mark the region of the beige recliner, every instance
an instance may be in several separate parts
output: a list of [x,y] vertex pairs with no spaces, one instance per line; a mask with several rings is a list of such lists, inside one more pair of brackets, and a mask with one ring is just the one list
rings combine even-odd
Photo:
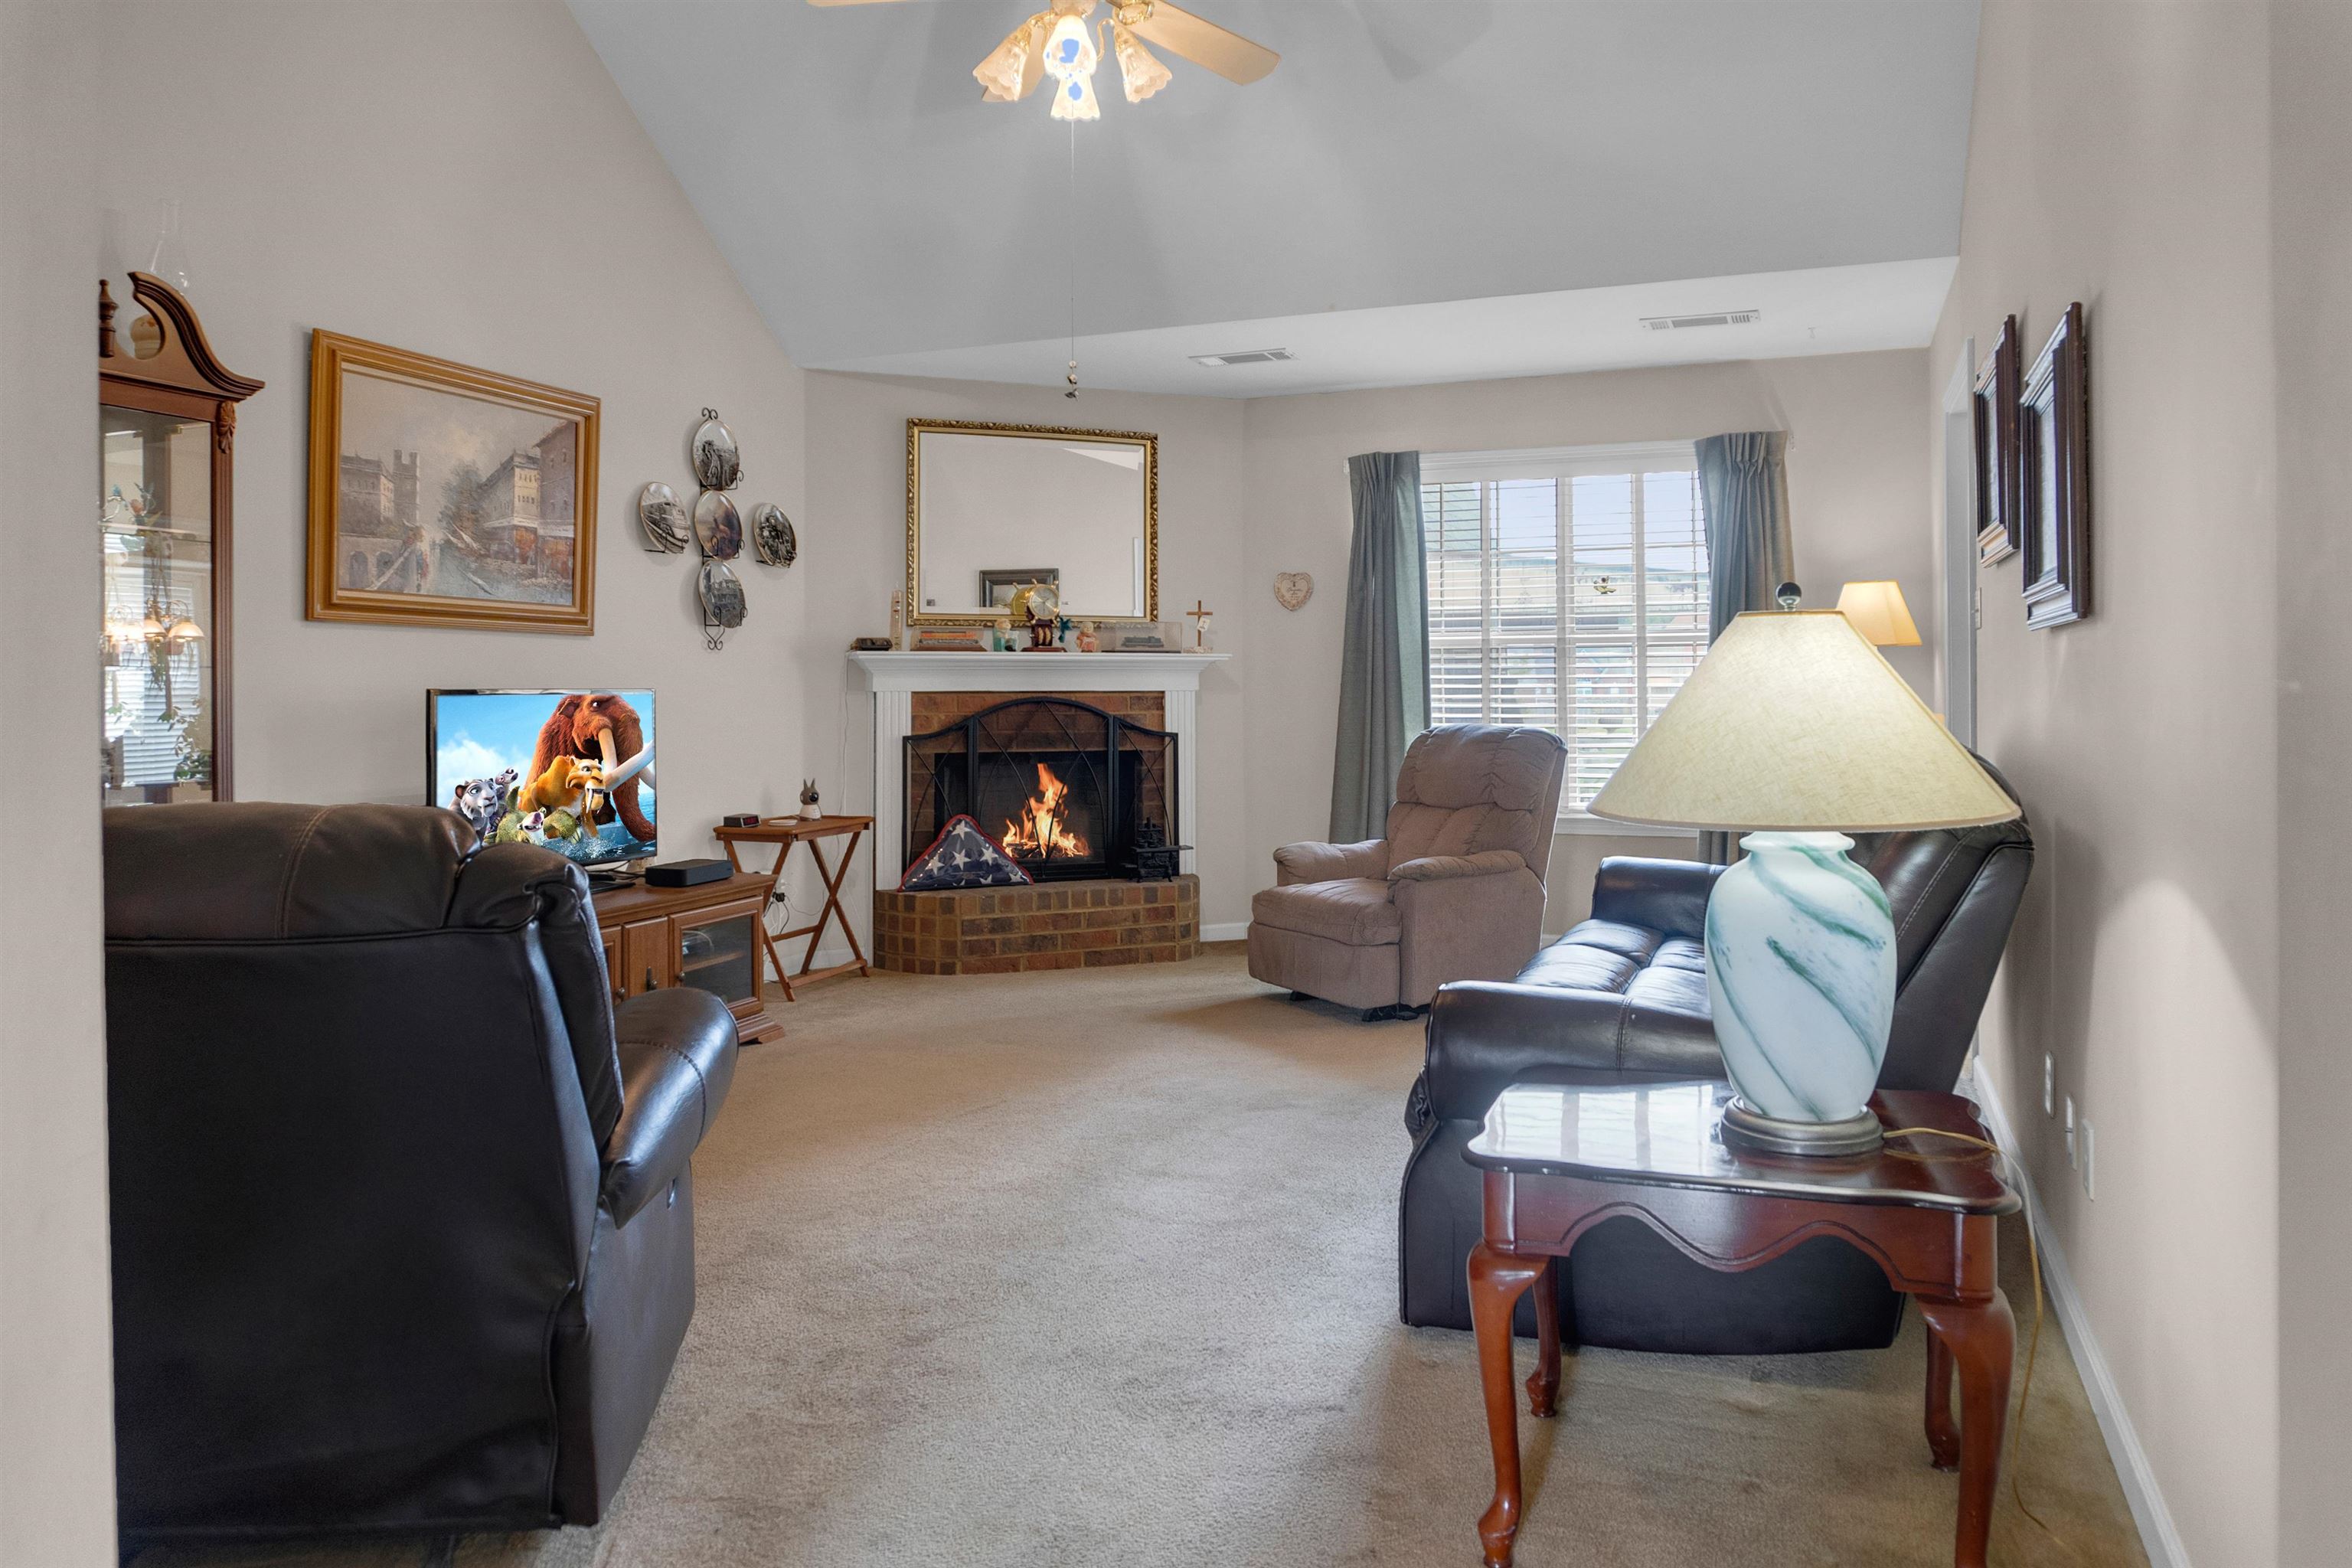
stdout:
[[1249,971],[1254,977],[1299,994],[1376,1013],[1428,1005],[1441,984],[1460,980],[1510,980],[1532,958],[1539,945],[1545,877],[1565,764],[1564,743],[1547,730],[1496,726],[1444,726],[1426,731],[1412,742],[1402,764],[1384,837],[1345,846],[1304,841],[1276,849],[1277,885],[1255,894],[1248,939]]

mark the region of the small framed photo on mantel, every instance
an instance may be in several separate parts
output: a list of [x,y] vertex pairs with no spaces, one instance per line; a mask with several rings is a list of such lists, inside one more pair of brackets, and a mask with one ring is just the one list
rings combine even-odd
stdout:
[[2091,612],[2091,490],[2088,365],[2084,310],[2080,301],[2071,303],[2024,380],[2021,402],[2022,594],[2029,627],[2052,627],[2081,620]]
[[2019,441],[2020,352],[2017,317],[2006,316],[1992,351],[1976,372],[1972,396],[1975,475],[1976,537],[1979,566],[1993,564],[2015,554],[2020,481]]

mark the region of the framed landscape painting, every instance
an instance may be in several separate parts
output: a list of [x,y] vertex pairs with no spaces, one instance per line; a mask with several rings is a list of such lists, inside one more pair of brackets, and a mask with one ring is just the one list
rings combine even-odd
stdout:
[[595,398],[319,330],[312,334],[307,613],[310,618],[586,634],[593,632],[599,401]]

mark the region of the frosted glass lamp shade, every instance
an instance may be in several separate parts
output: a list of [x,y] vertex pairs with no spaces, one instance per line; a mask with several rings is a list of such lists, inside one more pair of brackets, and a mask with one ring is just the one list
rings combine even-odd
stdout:
[[1892,580],[1844,583],[1836,607],[1839,613],[1846,616],[1868,641],[1878,647],[1920,647],[1921,637],[1897,583]]
[[1593,816],[1700,829],[1873,831],[1985,825],[2016,817],[2020,809],[1843,615],[1836,611],[1754,612],[1736,617],[1589,807]]

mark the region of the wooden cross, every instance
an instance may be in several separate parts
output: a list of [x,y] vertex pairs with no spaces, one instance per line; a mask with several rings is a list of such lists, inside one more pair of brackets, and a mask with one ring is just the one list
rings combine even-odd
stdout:
[[1196,597],[1195,606],[1191,610],[1182,613],[1195,620],[1194,637],[1194,647],[1196,651],[1204,650],[1203,632],[1206,620],[1214,613],[1206,610],[1202,601]]

